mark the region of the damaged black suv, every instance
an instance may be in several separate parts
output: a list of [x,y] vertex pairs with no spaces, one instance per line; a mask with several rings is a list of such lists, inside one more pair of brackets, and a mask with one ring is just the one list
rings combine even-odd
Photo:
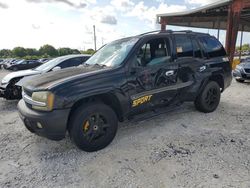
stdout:
[[136,36],[117,40],[106,45],[97,52],[82,66],[48,73],[35,77],[23,85],[23,98],[18,105],[20,116],[28,130],[38,135],[54,140],[59,140],[65,137],[66,132],[69,132],[70,137],[79,148],[86,151],[95,151],[106,147],[114,139],[117,129],[118,121],[143,119],[166,111],[186,101],[193,101],[196,108],[200,111],[206,113],[213,112],[217,107],[220,101],[221,94],[231,83],[232,78],[229,60],[222,45],[215,37],[205,34],[188,31],[155,31]]

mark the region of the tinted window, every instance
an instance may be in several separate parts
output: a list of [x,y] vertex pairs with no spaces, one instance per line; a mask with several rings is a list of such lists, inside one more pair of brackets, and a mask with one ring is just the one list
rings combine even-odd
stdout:
[[141,66],[150,66],[165,63],[169,62],[171,58],[170,48],[170,44],[168,39],[163,38],[159,38],[157,39],[153,39],[145,43],[138,51],[136,57],[137,55],[137,64]]
[[176,44],[176,52],[178,57],[193,57],[193,49],[192,45],[191,40],[188,36],[184,35],[177,35],[175,36]]
[[194,53],[194,57],[198,58],[202,58],[202,53],[199,45],[196,39],[192,39],[193,49]]
[[200,40],[203,45],[205,49],[205,51],[208,55],[210,57],[218,57],[225,56],[226,54],[226,53],[222,45],[215,37],[205,36],[203,37],[201,37]]
[[64,61],[57,66],[60,66],[62,68],[72,67],[73,66],[77,66],[81,64],[83,63],[81,62],[83,62],[81,57],[75,57],[77,58],[72,58],[65,61]]

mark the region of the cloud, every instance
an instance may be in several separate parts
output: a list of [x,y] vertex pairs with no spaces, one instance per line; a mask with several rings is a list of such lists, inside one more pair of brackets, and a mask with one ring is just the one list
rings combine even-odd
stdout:
[[7,4],[0,2],[0,8],[5,9],[9,8]]
[[118,10],[123,11],[129,11],[134,5],[134,3],[132,1],[128,0],[112,0],[110,3],[112,6]]
[[151,28],[153,28],[155,27],[156,19],[156,14],[165,13],[178,12],[183,11],[187,9],[187,7],[183,5],[168,5],[164,3],[160,3],[158,7],[153,6],[149,7],[145,5],[143,1],[140,1],[139,3],[135,5],[131,11],[127,12],[126,16],[132,17],[136,17],[143,21],[146,21]]
[[30,25],[33,27],[31,28],[38,30],[36,29],[40,29],[40,25],[34,24]]
[[186,3],[190,4],[205,5],[213,3],[218,2],[218,0],[185,0]]
[[58,2],[63,3],[69,6],[76,8],[85,8],[87,5],[88,4],[84,1],[78,1],[78,3],[75,2],[77,1],[69,0],[26,0],[27,2],[38,3],[53,3]]
[[115,16],[108,15],[104,15],[101,20],[101,23],[104,23],[112,25],[116,25],[117,23],[117,18],[116,20]]

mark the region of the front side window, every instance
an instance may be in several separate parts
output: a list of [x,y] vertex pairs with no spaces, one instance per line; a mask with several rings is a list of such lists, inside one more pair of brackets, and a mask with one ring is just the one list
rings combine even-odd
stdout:
[[225,50],[221,43],[214,37],[208,36],[203,36],[205,37],[200,37],[200,41],[204,47],[205,51],[209,57],[218,57],[225,56],[226,54]]
[[138,51],[136,55],[137,63],[140,66],[144,66],[142,67],[156,65],[164,63],[170,62],[171,59],[170,46],[169,40],[164,38],[157,38],[159,39],[154,39],[150,40],[143,45]]
[[193,48],[191,40],[187,35],[176,35],[175,37],[176,45],[176,49],[177,57],[193,57]]

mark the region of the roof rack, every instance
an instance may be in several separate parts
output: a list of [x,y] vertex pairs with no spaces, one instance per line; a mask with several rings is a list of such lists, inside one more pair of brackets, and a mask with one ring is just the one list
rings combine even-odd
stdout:
[[171,33],[174,31],[170,30],[153,30],[155,31],[150,31],[145,33],[139,34],[139,36],[149,34],[158,32],[161,33]]

